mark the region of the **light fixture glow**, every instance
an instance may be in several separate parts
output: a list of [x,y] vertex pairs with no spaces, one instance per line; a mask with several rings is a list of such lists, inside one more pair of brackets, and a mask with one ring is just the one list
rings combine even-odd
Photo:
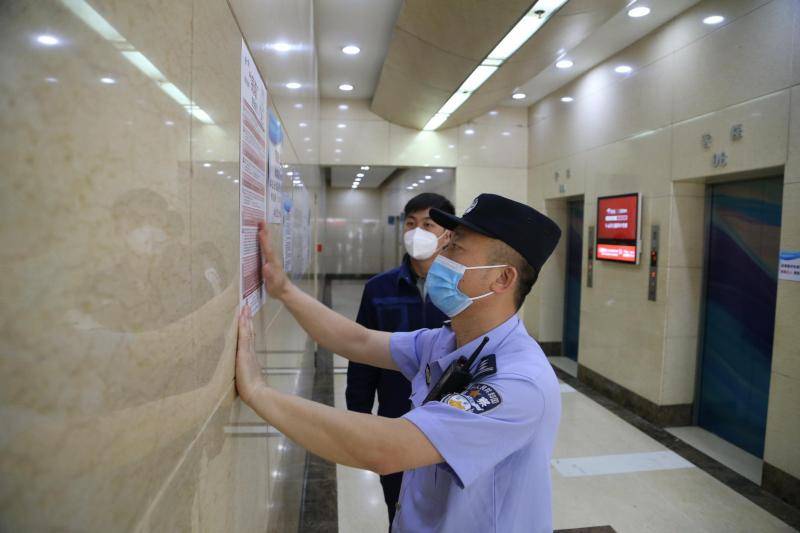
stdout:
[[334,150],[335,154],[336,152],[337,154],[342,152],[342,150],[337,148],[337,149]]
[[355,182],[359,182],[359,184],[362,180],[362,178],[355,178],[354,180]]
[[424,178],[426,180],[431,180],[432,178],[433,177],[429,175],[425,175]]
[[338,107],[339,110],[348,110],[349,108],[350,107],[346,104],[340,104]]
[[340,124],[337,124],[337,128],[342,129],[346,128],[347,127],[346,124],[342,123],[338,123]]
[[710,15],[712,16],[705,17],[702,21],[704,24],[709,25],[715,25],[719,24],[725,20],[724,16],[718,15]]
[[205,164],[204,162],[202,166],[207,168],[212,166],[211,163],[206,162]]
[[528,96],[524,93],[520,92],[515,92],[517,93],[512,94],[512,98],[516,100],[521,100],[526,98]]
[[58,81],[58,79],[54,77],[46,77],[45,80],[46,82],[51,83],[57,83]]
[[489,111],[489,115],[492,116],[496,116],[498,115],[498,111],[496,110],[491,110],[493,111]]
[[509,136],[512,134],[508,131],[503,131],[501,134],[504,136]]
[[165,125],[169,126],[173,126],[174,124],[174,122],[170,120],[166,120],[168,121],[165,121]]
[[368,166],[361,166],[360,169],[363,170],[368,170],[371,168]]
[[643,6],[638,6],[633,8],[628,11],[628,16],[634,18],[639,18],[648,15],[651,11],[649,7]]
[[406,189],[409,190],[413,190],[413,187],[411,186],[407,186]]
[[347,55],[356,55],[360,52],[360,48],[358,46],[354,45],[347,45],[342,48],[342,52]]
[[562,102],[568,103],[574,101],[574,98],[569,96],[563,96],[565,97],[561,97],[560,100]]
[[298,89],[302,86],[300,83],[296,82],[289,82],[285,84],[285,86],[286,88],[291,89],[293,90]]
[[272,45],[272,49],[279,52],[287,52],[292,49],[291,45],[285,42],[279,42]]
[[356,174],[357,179],[358,178],[363,178],[365,174],[360,172]]
[[112,78],[108,77],[104,77],[100,79],[101,82],[105,84],[115,84],[116,82],[116,80]]
[[[536,33],[547,21],[567,0],[539,0],[503,38],[481,63],[475,68],[461,85],[428,121],[422,130],[430,131],[438,129],[480,86],[498,70],[500,66]],[[514,98],[523,99],[524,95]]]
[[38,36],[36,40],[41,44],[48,46],[52,46],[57,45],[61,42],[59,39],[52,35],[43,34]]
[[307,123],[303,122],[302,122],[297,125],[301,128],[303,128],[307,127]]
[[343,142],[343,139],[341,138],[335,138],[335,140],[338,144],[339,143]]
[[566,69],[570,68],[574,65],[573,61],[572,61],[568,59],[564,59],[557,61],[555,64],[556,68],[561,69]]
[[420,184],[424,183],[425,180],[423,179],[419,179],[421,180],[418,180],[419,185]]
[[351,84],[346,83],[338,85],[339,90],[346,92],[352,91],[355,87]]
[[308,142],[312,140],[311,139],[310,137],[304,137],[304,142]]
[[224,173],[224,171],[220,170],[218,171],[217,172],[218,175],[223,175]]
[[473,135],[475,132],[475,130],[471,128],[467,128],[464,133],[467,135]]
[[627,74],[631,73],[633,69],[629,66],[627,65],[619,65],[613,70],[617,73],[622,74]]
[[439,173],[443,173],[443,169],[441,168],[437,168],[436,167],[435,172]]
[[294,106],[294,108],[298,109],[302,109],[303,108],[303,104],[301,103],[295,103]]

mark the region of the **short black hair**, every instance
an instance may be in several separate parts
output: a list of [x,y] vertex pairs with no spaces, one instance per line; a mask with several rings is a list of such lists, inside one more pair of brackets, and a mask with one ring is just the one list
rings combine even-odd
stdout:
[[538,278],[538,271],[533,267],[518,252],[502,241],[496,240],[493,248],[490,254],[490,262],[498,264],[506,264],[516,268],[518,275],[518,281],[514,296],[514,303],[518,311]]
[[433,193],[421,193],[409,200],[405,206],[403,212],[404,219],[410,214],[416,212],[426,209],[433,208],[439,209],[449,214],[454,215],[455,211],[453,204],[445,197],[439,194]]

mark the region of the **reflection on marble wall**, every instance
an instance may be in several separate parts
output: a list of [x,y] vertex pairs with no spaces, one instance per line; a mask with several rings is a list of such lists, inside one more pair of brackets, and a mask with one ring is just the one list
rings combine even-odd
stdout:
[[[130,530],[279,531],[296,522],[302,453],[261,422],[235,396],[233,380],[238,282],[238,202],[239,60],[241,33],[227,4],[208,0],[121,2],[113,0],[50,0],[41,2],[5,1],[0,7],[0,154],[4,174],[0,186],[0,295],[0,424],[0,529],[11,531],[53,530],[108,531]],[[312,347],[303,332],[290,324],[277,335],[274,325],[284,312],[271,300],[260,313],[258,331],[262,362],[284,346],[293,347],[282,357],[299,375],[289,390],[307,392]],[[324,193],[316,166],[305,171],[305,185],[313,196]],[[314,278],[299,276],[304,289],[315,292]]]

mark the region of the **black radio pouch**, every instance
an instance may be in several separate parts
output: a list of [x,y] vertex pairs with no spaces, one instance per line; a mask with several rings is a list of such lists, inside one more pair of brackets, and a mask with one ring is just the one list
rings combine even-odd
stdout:
[[436,383],[431,388],[428,394],[422,403],[426,403],[430,401],[439,401],[447,395],[455,393],[463,392],[468,384],[472,381],[472,375],[469,369],[490,338],[485,336],[480,344],[469,358],[462,356],[451,363]]

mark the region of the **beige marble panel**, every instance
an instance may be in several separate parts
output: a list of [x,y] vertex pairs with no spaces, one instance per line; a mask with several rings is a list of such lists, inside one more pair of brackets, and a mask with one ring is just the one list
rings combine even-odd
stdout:
[[[675,124],[673,133],[672,156],[672,178],[678,180],[727,174],[779,166],[785,164],[787,155],[787,118],[789,114],[789,90],[784,90],[712,113]],[[723,152],[728,155],[725,166],[714,167],[712,163],[713,154]],[[744,137],[735,141],[731,139],[731,127],[736,124],[742,124]],[[704,134],[712,135],[712,146],[706,150],[701,141]]]
[[390,164],[400,166],[446,166],[453,167],[457,165],[458,143],[458,132],[457,128],[435,131],[420,131],[390,124],[389,129],[389,148]]
[[800,379],[784,375],[773,370],[771,374],[769,404],[765,442],[764,460],[775,466],[796,477],[800,477],[800,448],[796,445],[800,436],[800,414],[797,409],[800,404]]
[[320,146],[320,160],[322,164],[348,164],[352,165],[363,164],[383,165],[390,164],[389,155],[390,123],[384,121],[364,120],[326,120],[320,120],[321,141]]
[[[458,164],[466,166],[490,166],[500,168],[510,167],[523,168],[527,166],[527,129],[525,124],[515,125],[501,125],[490,123],[459,126]],[[475,133],[466,134],[467,128]]]
[[[196,421],[195,394],[197,375],[191,351],[193,307],[190,272],[184,267],[190,261],[189,116],[142,68],[142,56],[186,95],[190,88],[191,6],[188,2],[150,3],[137,6],[108,1],[82,5],[84,10],[115,28],[139,63],[130,62],[115,45],[58,1],[9,6],[3,18],[0,103],[2,127],[1,155],[6,173],[2,186],[3,309],[0,318],[2,330],[2,396],[4,433],[1,474],[5,481],[0,502],[5,525],[14,530],[62,528],[80,530],[128,529],[143,510],[163,471],[169,469],[185,430]],[[169,410],[183,418],[164,448],[162,421]],[[60,39],[60,45],[48,48],[37,44],[33,38],[45,29]],[[115,83],[101,83],[102,76],[113,79]]]
[[[789,120],[789,128],[788,151],[784,178],[786,183],[795,183],[800,182],[800,86],[794,86],[791,91],[790,97]],[[800,77],[800,51],[797,55],[798,67],[795,69]],[[794,35],[800,34],[800,16],[797,16],[798,32]],[[800,39],[796,38],[796,42],[800,43]],[[800,44],[795,45],[800,47]]]
[[703,274],[703,267],[675,267],[664,264],[659,269],[659,282],[666,286],[666,311],[667,315],[666,336],[671,337],[696,337],[698,332],[702,294]]
[[703,38],[675,52],[675,72],[680,74],[673,78],[675,93],[673,103],[673,121],[681,121],[784,89],[791,84],[793,59],[791,46],[797,4],[791,0],[774,0],[728,24]]
[[[352,99],[322,98],[319,103],[319,119],[332,121],[347,120],[363,121],[367,120],[384,122],[385,120],[370,110],[370,99]],[[343,105],[347,107],[344,110],[339,107]]]
[[460,166],[456,169],[454,199],[456,213],[462,213],[470,204],[475,197],[482,193],[493,193],[520,201],[525,201],[526,197],[527,175],[527,168],[505,168]]
[[677,193],[672,197],[669,221],[670,226],[667,240],[662,239],[660,247],[660,264],[664,266],[677,267],[691,267],[698,268],[702,266],[705,243],[704,228],[706,198],[702,196],[684,196]]
[[690,404],[694,401],[698,354],[698,337],[665,337],[663,370],[659,405],[681,405]]

